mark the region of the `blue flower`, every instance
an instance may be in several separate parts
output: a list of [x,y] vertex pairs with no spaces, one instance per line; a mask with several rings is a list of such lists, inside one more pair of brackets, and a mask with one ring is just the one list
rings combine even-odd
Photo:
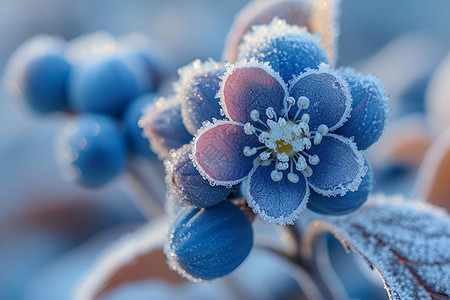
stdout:
[[258,26],[244,38],[239,55],[242,60],[233,65],[229,64],[220,84],[217,96],[226,119],[206,123],[197,132],[192,144],[192,160],[201,175],[212,184],[227,187],[242,183],[244,195],[250,207],[266,221],[278,224],[293,223],[307,206],[316,212],[328,214],[344,214],[355,210],[365,202],[372,186],[372,178],[362,151],[378,140],[384,128],[387,111],[387,97],[381,83],[373,75],[364,75],[350,69],[333,70],[328,64],[324,48],[319,45],[320,39],[316,36],[312,36],[305,30],[275,19],[271,24]]
[[219,92],[222,108],[227,119],[205,124],[198,132],[193,141],[193,161],[200,173],[214,184],[229,186],[244,182],[244,194],[250,207],[266,221],[281,224],[292,223],[305,208],[310,194],[310,187],[319,194],[326,196],[344,196],[347,192],[356,191],[367,171],[364,156],[351,139],[332,133],[346,122],[350,114],[352,99],[348,86],[344,79],[327,65],[321,64],[318,69],[307,69],[290,81],[289,87],[277,73],[266,63],[261,63],[253,59],[249,61],[244,60],[228,67]]

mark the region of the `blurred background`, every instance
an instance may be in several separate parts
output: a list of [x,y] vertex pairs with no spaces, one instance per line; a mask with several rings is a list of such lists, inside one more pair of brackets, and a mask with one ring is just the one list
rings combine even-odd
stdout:
[[[0,299],[70,299],[81,276],[93,263],[104,248],[124,232],[129,232],[147,220],[132,203],[121,178],[98,190],[88,190],[63,180],[54,161],[53,140],[55,132],[68,118],[62,114],[38,115],[8,94],[2,86],[0,96]],[[450,2],[446,0],[425,1],[413,0],[372,0],[368,1],[342,0],[341,10],[338,66],[351,66],[380,76],[391,96],[391,125],[405,129],[403,122],[424,129],[420,138],[425,144],[422,152],[413,154],[407,159],[391,148],[390,137],[396,140],[395,132],[377,144],[371,156],[376,174],[376,189],[388,193],[411,191],[424,153],[437,134],[426,121],[425,101],[430,81],[441,63],[450,51]],[[220,61],[226,36],[236,13],[248,2],[243,0],[216,1],[198,0],[187,1],[177,0],[131,0],[127,1],[107,0],[0,0],[0,68],[2,76],[9,57],[23,41],[39,33],[58,35],[69,41],[83,34],[103,30],[117,36],[137,31],[146,34],[163,48],[172,65],[169,71],[175,79],[176,69],[197,58],[206,59],[210,57]]]

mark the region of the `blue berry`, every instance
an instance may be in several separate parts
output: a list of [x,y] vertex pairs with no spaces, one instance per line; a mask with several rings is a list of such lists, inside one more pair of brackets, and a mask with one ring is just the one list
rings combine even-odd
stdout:
[[127,156],[127,151],[125,139],[121,129],[115,120],[107,116],[91,114],[83,114],[78,116],[64,127],[57,138],[57,157],[66,175],[82,185],[94,187],[102,185],[110,181],[120,174],[126,168]]
[[59,38],[43,35],[39,35],[24,42],[14,53],[9,60],[5,75],[5,81],[19,90],[22,97],[29,106],[37,112],[46,113],[61,110],[65,110],[67,106],[67,82],[71,68],[64,54],[65,46],[65,42]]
[[71,106],[77,111],[82,111],[111,114],[118,114],[126,107],[129,102],[142,92],[140,84],[140,79],[133,68],[134,64],[129,64],[126,59],[119,57],[109,57],[93,63],[89,63],[79,67],[74,71],[70,79],[69,92],[69,101]]
[[167,175],[166,179],[169,191],[169,195],[173,196],[168,198],[178,201],[183,205],[192,206],[198,208],[210,207],[224,200],[232,191],[231,189],[217,185],[213,186],[206,180],[202,176],[194,166],[192,161],[189,156],[192,152],[191,144],[186,144],[170,154],[165,163],[166,171]]
[[252,247],[253,241],[253,232],[250,220],[237,206],[230,202],[224,201],[215,206],[201,210],[186,208],[180,211],[174,223],[169,231],[169,240],[165,250],[170,266],[183,276],[195,281],[214,279],[228,274],[237,268],[247,257]]
[[366,174],[363,178],[358,190],[346,193],[344,196],[337,195],[328,197],[314,192],[311,188],[311,191],[307,207],[311,210],[317,213],[331,215],[342,215],[350,213],[356,210],[366,202],[373,185],[373,177],[371,169],[366,159],[365,166],[369,168]]
[[143,129],[137,125],[143,114],[143,112],[148,105],[154,103],[155,99],[155,94],[147,94],[137,98],[133,100],[127,108],[123,116],[123,120],[126,126],[128,139],[132,152],[150,158],[155,158],[156,154],[150,149],[150,145],[148,139],[143,136]]

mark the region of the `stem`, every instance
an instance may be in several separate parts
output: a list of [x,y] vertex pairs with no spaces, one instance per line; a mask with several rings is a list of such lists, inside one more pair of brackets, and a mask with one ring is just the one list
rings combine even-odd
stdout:
[[128,171],[126,175],[127,183],[124,189],[129,195],[135,206],[149,219],[153,219],[163,214],[164,214],[163,204],[165,197],[165,183],[162,175],[162,171],[152,162],[144,161],[144,159],[138,158],[133,158],[129,165]]
[[285,227],[289,233],[289,237],[293,239],[297,249],[294,254],[289,254],[274,248],[264,247],[268,250],[282,257],[291,263],[289,270],[304,292],[308,299],[315,300],[335,300],[349,299],[345,290],[330,264],[327,249],[325,237],[318,238],[312,243],[311,256],[303,255],[300,249],[302,234],[295,225],[289,225]]

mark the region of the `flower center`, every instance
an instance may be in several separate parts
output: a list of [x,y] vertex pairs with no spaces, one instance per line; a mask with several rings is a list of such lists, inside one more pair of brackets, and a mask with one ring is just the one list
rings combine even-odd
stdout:
[[288,155],[292,152],[293,148],[294,147],[290,144],[290,140],[289,142],[287,142],[284,140],[278,140],[277,142],[276,140],[277,150],[280,153],[287,153]]
[[[300,172],[307,177],[312,176],[312,169],[307,165],[317,165],[320,161],[318,156],[309,154],[304,150],[308,150],[312,147],[311,139],[317,146],[321,141],[323,136],[328,133],[328,126],[321,124],[315,132],[310,132],[308,124],[310,116],[305,113],[298,119],[301,110],[309,108],[309,99],[305,97],[299,97],[297,101],[289,96],[287,100],[288,106],[283,116],[279,118],[272,107],[268,107],[265,112],[268,118],[266,122],[261,121],[258,109],[251,111],[250,118],[257,127],[256,127],[249,122],[244,125],[244,132],[249,135],[256,134],[259,140],[263,145],[259,147],[244,147],[243,151],[245,156],[252,156],[256,154],[260,151],[254,162],[255,165],[269,166],[274,162],[276,167],[271,173],[271,178],[275,181],[279,181],[284,177],[281,171],[290,170],[287,176],[288,180],[294,183],[299,182],[299,177],[294,171]],[[288,112],[296,103],[299,109],[293,118],[289,117]]]

